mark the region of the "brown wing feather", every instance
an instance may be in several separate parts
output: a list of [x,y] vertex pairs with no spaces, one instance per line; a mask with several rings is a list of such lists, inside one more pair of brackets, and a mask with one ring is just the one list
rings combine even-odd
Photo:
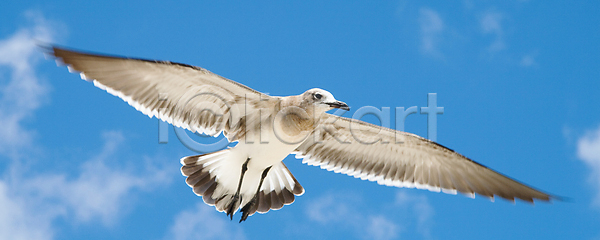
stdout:
[[[244,134],[245,129],[240,126],[252,126],[258,123],[253,103],[268,99],[274,99],[241,84],[214,74],[203,68],[173,62],[138,59],[84,53],[53,47],[51,52],[58,60],[67,65],[71,71],[80,72],[83,78],[92,82],[97,86],[121,98],[138,110],[151,117],[155,116],[174,125],[191,130],[212,135],[218,135],[223,130],[230,141],[234,141]],[[246,117],[242,123],[241,117]]]
[[523,184],[490,169],[441,145],[413,134],[396,131],[360,121],[326,114],[321,120],[321,124],[317,130],[307,141],[297,148],[295,153],[298,158],[303,158],[303,162],[312,165],[319,166],[324,169],[345,174],[384,185],[402,187],[414,187],[439,192],[454,193],[459,192],[473,196],[477,194],[491,198],[498,196],[512,201],[516,198],[531,202],[535,199],[547,201],[555,197]]

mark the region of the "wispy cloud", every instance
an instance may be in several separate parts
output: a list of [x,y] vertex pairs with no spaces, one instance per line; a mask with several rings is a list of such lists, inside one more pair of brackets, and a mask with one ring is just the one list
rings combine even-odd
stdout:
[[[402,232],[409,232],[409,228],[415,228],[417,234],[421,235],[426,239],[431,238],[431,233],[432,217],[434,212],[432,207],[425,196],[415,195],[409,195],[403,191],[398,193],[395,201],[388,206],[381,206],[382,211],[374,211],[369,212],[361,209],[368,209],[360,199],[360,195],[352,195],[352,193],[340,194],[336,194],[330,193],[315,199],[308,203],[306,211],[309,220],[317,223],[321,227],[330,227],[335,226],[338,231],[343,231],[339,229],[347,229],[347,231],[354,231],[354,234],[364,239],[377,239],[382,240],[399,238]],[[393,213],[384,210],[387,208],[394,209]]]
[[38,195],[41,201],[57,202],[57,207],[65,209],[67,216],[72,216],[76,222],[88,222],[98,220],[107,227],[116,223],[117,218],[125,212],[123,208],[136,190],[148,190],[155,186],[160,186],[168,183],[170,179],[165,171],[157,168],[149,161],[141,163],[129,168],[123,168],[108,166],[106,160],[112,158],[118,158],[115,153],[118,146],[124,144],[125,139],[120,132],[111,131],[103,133],[104,143],[103,150],[92,159],[82,164],[81,170],[77,176],[71,179],[65,174],[47,174],[24,180],[21,184],[33,194]]
[[[35,75],[35,65],[43,56],[37,52],[36,40],[51,42],[54,36],[52,27],[40,13],[30,11],[25,14],[27,19],[27,26],[18,30],[10,36],[0,40],[0,68],[9,70],[7,75],[0,75],[0,127],[0,157],[10,160],[4,163],[13,169],[16,162],[31,144],[34,133],[32,129],[26,129],[22,124],[25,119],[31,117],[36,109],[42,104],[47,92],[47,86]],[[15,176],[7,173],[0,177],[0,231],[0,239],[53,239],[53,234],[50,219],[61,213],[61,209],[45,209],[36,204],[32,205],[30,199],[21,193],[22,186],[12,181]]]
[[382,215],[376,216],[370,216],[368,220],[368,225],[367,229],[368,235],[367,239],[385,240],[386,239],[397,239],[401,227],[386,217]]
[[222,239],[226,240],[233,239],[238,239],[242,240],[246,238],[239,224],[232,224],[221,216],[216,215],[219,213],[213,208],[203,203],[198,203],[194,209],[181,212],[176,217],[174,223],[170,228],[169,232],[165,239],[174,240],[193,240],[200,239],[213,240]]
[[342,219],[350,220],[345,218],[354,215],[350,213],[347,203],[343,202],[336,201],[337,196],[335,196],[332,194],[321,196],[321,197],[310,202],[308,207],[306,213],[310,220],[315,221],[322,224]]
[[358,209],[365,209],[360,206],[360,202],[355,200],[360,199],[359,195],[354,196],[353,193],[337,194],[330,193],[315,199],[308,203],[308,208],[305,210],[309,220],[316,222],[321,226],[336,226],[337,230],[344,229],[351,231],[355,231],[355,235],[359,236],[364,239],[373,239],[380,240],[395,239],[399,234],[401,227],[399,226],[383,214],[373,214],[362,212]]
[[32,206],[27,203],[27,199],[14,193],[13,189],[5,182],[0,179],[0,239],[26,240],[31,239],[45,240],[49,239],[53,239],[54,232],[51,226],[51,220],[52,216],[57,216],[60,212],[60,210],[54,210],[57,212],[51,213],[47,213],[48,209],[45,211],[36,211],[39,207],[35,205]]
[[444,29],[444,23],[442,19],[439,14],[435,11],[431,9],[427,8],[421,8],[419,11],[419,19],[421,38],[421,44],[420,48],[422,53],[432,56],[437,57],[443,56],[439,49],[439,44],[441,40],[441,35]]
[[480,26],[483,33],[487,35],[492,35],[493,39],[487,49],[491,53],[498,52],[506,48],[505,43],[503,38],[504,36],[504,32],[502,24],[504,17],[501,13],[490,11],[483,13],[480,19]]
[[537,61],[536,60],[537,54],[538,56],[537,51],[531,53],[523,55],[520,60],[519,65],[523,67],[533,67],[538,65]]
[[29,11],[24,14],[29,21],[27,25],[6,38],[0,40],[0,67],[6,74],[0,76],[0,159],[6,167],[4,172],[0,172],[0,239],[53,239],[57,220],[61,219],[78,224],[91,222],[106,226],[114,225],[126,211],[136,193],[145,190],[151,190],[153,186],[169,184],[170,180],[165,171],[155,167],[156,163],[147,157],[145,161],[137,161],[136,165],[130,166],[107,160],[120,158],[116,154],[122,145],[126,144],[126,138],[118,131],[108,131],[103,134],[104,145],[92,159],[75,159],[71,162],[81,163],[80,170],[73,173],[44,171],[44,169],[35,169],[34,161],[52,161],[52,159],[40,159],[34,160],[29,152],[38,150],[43,147],[35,143],[35,129],[22,124],[32,119],[36,110],[47,100],[49,87],[37,74],[37,63],[44,58],[36,43],[54,41],[54,24],[44,18],[39,12]]
[[18,154],[18,150],[31,144],[33,131],[22,128],[22,123],[24,119],[31,116],[34,110],[38,108],[42,103],[47,94],[48,88],[39,78],[35,73],[35,67],[38,61],[42,59],[42,55],[36,45],[37,41],[51,42],[54,38],[54,32],[50,23],[40,14],[36,12],[27,12],[28,26],[18,30],[12,35],[5,39],[0,40],[0,68],[8,68],[10,73],[9,79],[5,79],[0,76],[0,126],[0,153],[11,155],[14,159]]
[[[105,226],[111,226],[118,222],[118,217],[122,216],[127,212],[125,207],[131,204],[132,199],[136,192],[153,189],[157,186],[163,186],[171,182],[167,171],[157,168],[153,162],[149,160],[129,168],[108,165],[105,160],[119,157],[115,155],[116,147],[124,143],[124,137],[118,132],[111,131],[104,134],[105,143],[101,151],[92,159],[85,161],[81,166],[81,171],[72,177],[63,173],[46,173],[32,177],[25,174],[0,181],[0,208],[8,206],[10,210],[4,211],[0,220],[0,229],[7,229],[11,231],[1,231],[9,237],[4,239],[19,239],[23,234],[23,239],[52,239],[53,230],[52,225],[54,221],[60,217],[71,220],[76,223],[99,222]],[[28,237],[32,235],[44,235],[44,238]],[[20,225],[29,230],[25,231],[19,230]],[[41,226],[34,228],[29,226]]]
[[600,125],[598,128],[589,131],[577,141],[577,155],[591,170],[589,180],[596,188],[596,196],[594,200],[594,204],[596,207],[600,207]]
[[434,214],[434,211],[427,198],[423,195],[410,195],[405,192],[407,191],[399,191],[396,196],[396,204],[406,209],[410,209],[413,211],[413,215],[416,216],[417,227],[417,231],[426,239],[431,239],[431,227],[433,224],[432,218]]

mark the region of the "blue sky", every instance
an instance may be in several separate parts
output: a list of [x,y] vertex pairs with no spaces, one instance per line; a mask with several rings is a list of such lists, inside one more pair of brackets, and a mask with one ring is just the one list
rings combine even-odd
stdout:
[[[127,1],[12,1],[0,8],[0,177],[0,239],[233,239],[274,238],[297,239],[542,239],[600,239],[600,15],[600,3],[592,1],[579,2],[524,0],[518,1],[378,1],[376,5],[368,1],[223,4],[209,2]],[[568,202],[530,204],[457,196],[418,190],[386,187],[302,164],[291,155],[284,161],[307,191],[281,210],[255,215],[241,225],[214,210],[192,193],[179,172],[181,157],[197,154],[181,145],[170,128],[168,144],[158,144],[158,120],[148,118],[123,102],[44,58],[36,44],[41,41],[90,51],[153,59],[168,60],[197,65],[271,95],[293,95],[314,87],[326,89],[355,109],[362,106],[391,107],[427,106],[427,93],[437,93],[438,105],[444,107],[444,115],[438,115],[437,141],[499,172],[546,191],[571,198]],[[413,114],[406,119],[405,130],[426,136],[427,115]],[[373,117],[363,119],[377,123]]]

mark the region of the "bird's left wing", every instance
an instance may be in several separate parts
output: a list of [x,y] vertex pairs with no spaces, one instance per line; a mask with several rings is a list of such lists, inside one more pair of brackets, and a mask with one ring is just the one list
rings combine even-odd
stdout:
[[141,112],[151,117],[155,116],[176,126],[185,128],[192,131],[214,135],[224,131],[227,138],[231,141],[237,140],[244,135],[246,127],[252,124],[259,124],[260,120],[256,110],[263,105],[272,106],[266,102],[277,100],[234,81],[222,77],[202,68],[174,62],[126,58],[77,52],[55,47],[51,47],[51,52],[58,60],[67,65],[72,72],[80,72],[83,79],[91,81],[98,87],[121,98]]
[[490,169],[459,154],[441,145],[416,135],[374,125],[358,120],[324,114],[316,131],[294,152],[297,158],[302,158],[304,163],[320,167],[327,170],[345,174],[366,180],[373,181],[383,185],[424,189],[433,191],[451,193],[461,192],[471,196],[475,193],[492,198],[498,196],[512,201],[516,198],[531,202],[535,199],[549,201],[552,196],[527,186]]

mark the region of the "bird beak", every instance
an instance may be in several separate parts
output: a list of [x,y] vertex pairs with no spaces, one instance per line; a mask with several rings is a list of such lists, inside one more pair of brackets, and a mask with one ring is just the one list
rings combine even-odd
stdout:
[[350,110],[349,106],[345,103],[340,101],[335,101],[337,102],[327,103],[330,107],[337,108],[348,111]]

